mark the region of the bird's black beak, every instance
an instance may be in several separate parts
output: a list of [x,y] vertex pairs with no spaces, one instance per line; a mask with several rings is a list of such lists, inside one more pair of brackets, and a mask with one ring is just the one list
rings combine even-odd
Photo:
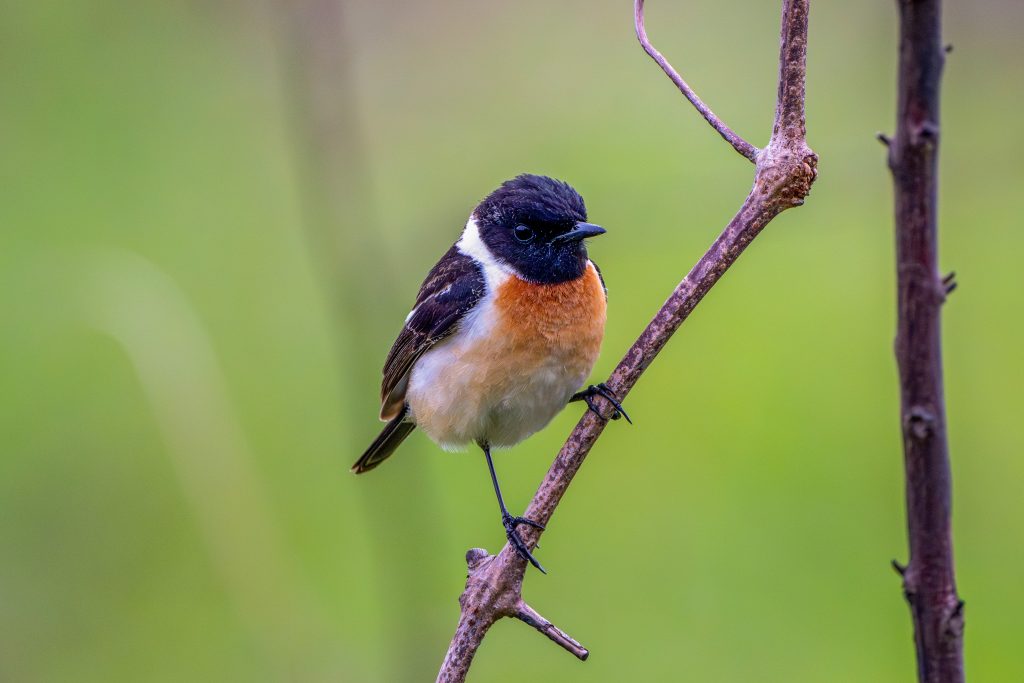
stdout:
[[606,233],[605,229],[597,225],[584,222],[577,222],[573,229],[554,238],[551,242],[556,244],[573,241],[579,241],[588,238],[597,236]]

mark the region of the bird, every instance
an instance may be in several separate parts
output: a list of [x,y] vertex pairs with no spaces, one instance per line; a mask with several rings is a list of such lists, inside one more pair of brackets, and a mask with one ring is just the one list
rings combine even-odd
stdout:
[[545,573],[518,533],[519,525],[544,528],[539,522],[509,513],[500,490],[491,450],[512,447],[546,426],[569,402],[584,401],[599,417],[598,396],[612,404],[612,418],[628,417],[614,393],[603,383],[581,388],[594,367],[603,340],[607,313],[607,290],[600,269],[589,258],[585,240],[606,233],[605,229],[588,221],[583,197],[568,183],[542,175],[522,174],[502,183],[473,209],[459,238],[428,273],[383,366],[380,419],[388,424],[350,469],[358,474],[370,471],[386,460],[417,427],[444,450],[461,450],[474,443],[484,452],[508,541],[523,558]]

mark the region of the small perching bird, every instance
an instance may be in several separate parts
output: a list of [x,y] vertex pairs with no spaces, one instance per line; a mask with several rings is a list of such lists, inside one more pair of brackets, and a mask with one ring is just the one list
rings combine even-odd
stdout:
[[627,416],[613,394],[602,383],[577,392],[589,375],[598,357],[606,323],[606,291],[599,269],[588,257],[584,239],[605,233],[604,229],[588,222],[583,198],[567,183],[542,176],[524,174],[502,184],[473,210],[461,237],[430,271],[384,364],[380,418],[389,424],[352,467],[354,473],[368,472],[386,459],[417,426],[445,450],[457,450],[475,442],[485,454],[508,539],[523,557],[543,571],[516,531],[520,524],[543,527],[530,519],[509,515],[501,494],[491,456],[491,448],[510,448],[544,427],[569,401],[584,400],[595,413],[594,396],[602,396],[615,407],[614,417]]

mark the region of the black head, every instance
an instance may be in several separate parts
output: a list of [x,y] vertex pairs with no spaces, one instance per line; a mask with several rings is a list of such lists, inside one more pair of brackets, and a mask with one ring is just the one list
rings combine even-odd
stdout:
[[585,271],[588,256],[583,239],[605,233],[604,229],[586,222],[587,214],[582,197],[567,183],[543,176],[524,174],[504,183],[481,202],[473,213],[481,238],[495,258],[511,266],[525,279],[539,283],[556,283],[579,278]]

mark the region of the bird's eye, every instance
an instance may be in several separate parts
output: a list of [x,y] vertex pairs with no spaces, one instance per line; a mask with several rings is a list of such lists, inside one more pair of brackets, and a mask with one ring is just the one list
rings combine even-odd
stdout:
[[523,225],[517,225],[514,229],[514,235],[519,242],[530,242],[534,237],[534,232],[530,227]]

